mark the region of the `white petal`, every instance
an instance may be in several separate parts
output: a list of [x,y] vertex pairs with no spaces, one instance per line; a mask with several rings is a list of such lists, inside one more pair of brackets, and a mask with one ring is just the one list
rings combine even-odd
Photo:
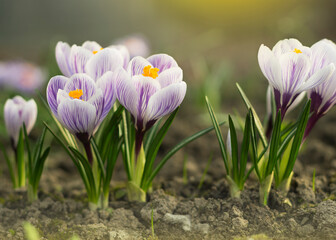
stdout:
[[149,121],[158,119],[174,111],[182,102],[185,96],[187,87],[186,83],[182,81],[183,82],[173,84],[156,92],[150,99],[148,105],[145,115],[144,122],[148,122]]
[[178,65],[174,59],[170,56],[166,54],[158,54],[148,57],[147,59],[151,64],[154,67],[159,69],[159,73],[160,73],[167,69],[175,67],[178,67]]
[[159,76],[155,79],[160,83],[161,87],[162,88],[174,83],[181,82],[183,78],[183,72],[181,68],[177,67],[173,67],[173,68],[168,69],[159,74]]
[[104,97],[104,105],[103,109],[102,118],[106,117],[106,116],[114,104],[114,103],[116,99],[115,87],[114,76],[112,72],[106,72],[102,77],[97,80],[97,87],[101,89]]
[[335,69],[335,65],[332,63],[322,69],[318,71],[313,75],[303,84],[301,86],[299,89],[297,89],[296,93],[303,91],[306,91],[315,87],[321,84],[325,81],[329,79],[333,73]]
[[87,63],[87,62],[94,54],[90,51],[82,47],[79,47],[75,45],[71,47],[71,50],[69,58],[69,66],[72,74],[77,73],[84,73],[85,71],[85,67]]
[[102,50],[97,52],[87,63],[85,70],[92,78],[96,80],[102,76],[102,75],[108,71],[114,71],[120,67],[123,67],[124,61],[122,56],[119,51],[118,51],[114,49],[106,48]]
[[274,55],[272,51],[267,47],[263,45],[261,45],[258,52],[258,59],[259,65],[264,75],[272,86],[280,91],[282,90],[283,86],[282,80],[281,77],[281,68],[280,64],[278,60]]
[[29,134],[34,126],[37,118],[37,107],[36,102],[32,99],[26,103],[22,113],[22,119],[25,124],[28,135]]
[[128,65],[127,72],[132,76],[138,75],[142,75],[144,67],[149,66],[153,67],[153,65],[147,60],[142,57],[138,56],[132,59]]
[[56,60],[59,67],[61,71],[65,76],[69,77],[75,72],[72,72],[72,70],[69,65],[70,49],[70,45],[64,42],[58,42],[56,46],[55,53]]
[[82,47],[92,52],[94,51],[98,51],[101,50],[102,47],[96,42],[94,41],[85,41],[82,45]]
[[58,110],[58,115],[61,122],[72,134],[81,133],[86,133],[90,135],[92,134],[95,128],[96,124],[96,108],[91,104],[87,102],[81,100],[75,99],[66,99],[60,103]]

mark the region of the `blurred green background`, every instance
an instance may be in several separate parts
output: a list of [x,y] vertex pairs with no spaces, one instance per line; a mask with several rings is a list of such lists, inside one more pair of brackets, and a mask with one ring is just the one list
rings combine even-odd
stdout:
[[[22,59],[34,62],[48,69],[49,77],[59,73],[54,56],[54,49],[57,41],[65,41],[71,44],[81,44],[86,40],[95,40],[103,46],[109,45],[116,39],[135,34],[141,34],[148,39],[152,54],[162,52],[173,56],[184,71],[184,79],[188,85],[186,108],[204,109],[204,94],[209,95],[217,110],[230,112],[230,106],[242,106],[234,83],[239,82],[256,104],[263,105],[267,83],[259,68],[257,60],[257,51],[261,43],[271,47],[280,39],[292,37],[299,39],[303,44],[308,46],[325,37],[336,41],[335,18],[336,1],[290,0],[277,1],[273,0],[171,0],[167,1],[151,0],[59,0],[55,1],[41,0],[8,1],[0,0],[0,61]],[[7,94],[2,91],[0,99],[1,115],[5,99],[17,93],[12,91]],[[40,91],[45,93],[45,87]]]

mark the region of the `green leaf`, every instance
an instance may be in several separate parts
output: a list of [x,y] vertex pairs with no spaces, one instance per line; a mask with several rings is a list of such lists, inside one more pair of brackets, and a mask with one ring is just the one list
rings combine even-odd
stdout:
[[260,120],[256,112],[251,103],[242,89],[238,83],[236,83],[236,85],[242,98],[245,103],[246,107],[252,111],[254,119],[255,124],[262,142],[264,147],[268,146],[267,145],[267,139],[264,133],[264,130]]
[[[183,140],[169,151],[162,159],[159,163],[158,165],[147,179],[143,187],[144,191],[147,191],[148,188],[151,184],[153,180],[158,173],[168,160],[179,150],[189,143],[211,131],[215,128],[214,127],[210,127],[196,133],[189,137]],[[220,125],[224,124],[224,122],[223,122],[218,125]]]
[[232,120],[230,114],[229,117],[229,125],[230,133],[231,149],[233,173],[233,179],[236,183],[239,181],[238,176],[239,169],[238,156],[238,143],[237,136],[236,132],[235,127]]
[[206,95],[205,99],[210,117],[214,128],[216,133],[217,139],[218,140],[222,156],[223,161],[225,166],[226,171],[228,175],[230,174],[230,170],[228,166],[227,152],[226,151],[225,145],[223,140],[221,131],[215,114],[211,105]]
[[268,161],[266,164],[265,174],[262,176],[266,177],[270,175],[273,171],[276,164],[277,163],[278,155],[277,155],[280,143],[281,131],[281,110],[279,110],[277,114],[275,124],[272,133],[270,141],[270,148]]
[[[258,152],[257,147],[258,141],[256,128],[255,119],[253,116],[253,113],[251,109],[250,108],[249,113],[251,128],[251,146],[252,152],[251,156],[254,168],[256,172],[256,173],[260,183],[262,179],[262,176],[259,170],[258,164],[259,160]],[[267,148],[265,147],[264,149],[266,153]]]
[[162,119],[160,119],[149,131],[146,135],[146,137],[144,141],[144,146],[145,154],[148,155],[148,150],[152,143],[155,135],[157,134],[157,131],[161,123]]
[[146,159],[144,169],[141,182],[141,187],[145,180],[149,175],[151,171],[158,151],[166,134],[174,119],[179,109],[179,106],[177,109],[173,111],[158,132],[154,138],[151,144],[148,149],[148,154],[147,152]]
[[98,165],[103,176],[103,181],[105,180],[106,174],[104,164],[102,160],[97,146],[95,141],[94,137],[91,137],[90,142],[95,154],[98,164]]
[[24,150],[24,146],[23,131],[24,130],[20,129],[19,138],[16,149],[16,160],[18,172],[18,187],[20,187],[25,186],[26,178],[25,167]]
[[31,177],[33,165],[32,162],[31,152],[30,147],[29,140],[26,128],[25,123],[23,123],[24,140],[25,140],[27,150],[28,158],[28,179],[32,178]]
[[290,154],[289,160],[283,179],[284,179],[288,178],[292,171],[297,157],[299,151],[301,146],[302,141],[306,127],[308,121],[311,103],[310,99],[306,104],[304,109],[301,114],[299,120],[299,122],[293,142]]
[[9,170],[10,175],[14,188],[17,186],[16,178],[16,174],[15,174],[12,162],[8,156],[7,152],[5,148],[1,142],[0,144],[0,148],[7,163]]
[[38,185],[41,177],[45,162],[48,156],[50,151],[50,147],[48,147],[37,160],[35,169],[34,170],[33,174],[33,178],[32,187],[33,185],[36,190],[38,187]]
[[[247,161],[248,157],[249,147],[251,127],[249,114],[247,114],[245,121],[244,132],[241,150],[240,161],[240,171],[239,175],[240,185],[243,184],[244,184],[245,180],[244,179]],[[240,187],[242,187],[241,185]]]
[[87,177],[90,191],[88,193],[89,195],[96,194],[96,186],[92,170],[91,166],[86,158],[76,149],[70,146],[69,147],[69,148],[77,158],[80,162],[84,168],[85,172],[85,174]]

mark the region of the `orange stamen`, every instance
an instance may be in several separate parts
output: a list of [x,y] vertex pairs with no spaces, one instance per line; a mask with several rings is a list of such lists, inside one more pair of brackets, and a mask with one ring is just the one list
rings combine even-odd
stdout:
[[302,53],[302,51],[296,48],[292,51],[294,52],[298,54],[298,53]]
[[100,50],[94,51],[93,50],[93,54],[95,54],[99,51],[104,49],[102,48],[98,49]]
[[154,79],[158,77],[158,73],[159,69],[157,68],[153,68],[149,65],[145,67],[144,66],[143,73],[142,75],[148,77],[152,77]]
[[77,89],[69,92],[69,96],[75,99],[78,99],[83,95],[83,91],[81,89]]

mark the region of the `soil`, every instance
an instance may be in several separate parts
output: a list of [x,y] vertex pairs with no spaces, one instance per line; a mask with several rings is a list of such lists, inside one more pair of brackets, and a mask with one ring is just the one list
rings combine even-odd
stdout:
[[[295,173],[288,196],[292,206],[288,205],[276,191],[271,190],[268,207],[259,204],[258,185],[252,174],[247,183],[240,199],[229,198],[228,186],[224,178],[224,169],[215,135],[211,133],[196,141],[180,151],[169,161],[155,181],[153,193],[148,194],[148,203],[128,202],[122,189],[125,178],[121,160],[115,169],[112,184],[113,190],[110,197],[109,209],[92,211],[88,209],[85,191],[78,173],[72,163],[56,145],[47,161],[40,184],[39,200],[31,204],[28,203],[25,191],[12,191],[7,169],[1,158],[0,171],[0,239],[25,239],[22,222],[29,222],[37,228],[43,239],[70,239],[75,234],[81,239],[231,239],[336,239],[336,160],[336,124],[336,112],[332,111],[317,124],[295,166]],[[185,113],[182,108],[162,146],[161,154],[184,138],[209,124],[200,122],[199,118]],[[198,187],[210,155],[213,159],[201,188]],[[312,188],[312,177],[314,168],[316,170],[315,193]],[[183,179],[183,164],[186,160],[187,179]],[[151,217],[153,212],[155,238],[152,236]]]

